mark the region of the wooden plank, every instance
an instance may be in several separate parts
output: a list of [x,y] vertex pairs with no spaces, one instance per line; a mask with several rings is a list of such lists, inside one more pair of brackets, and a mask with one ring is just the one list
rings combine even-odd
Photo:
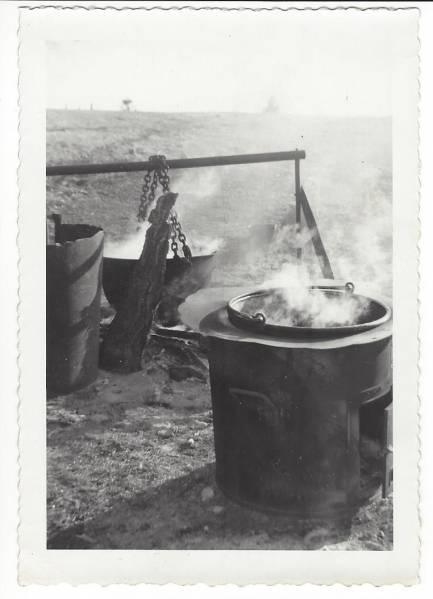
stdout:
[[334,279],[334,274],[320,234],[318,228],[317,223],[303,188],[300,188],[299,197],[300,205],[302,208],[305,220],[309,229],[314,232],[312,239],[313,246],[320,265],[323,277],[329,279]]
[[141,361],[142,351],[147,341],[153,319],[154,312],[162,296],[166,263],[166,258],[169,246],[170,226],[168,222],[169,214],[177,198],[177,194],[168,192],[159,198],[149,217],[150,226],[147,230],[143,249],[140,257],[134,269],[127,291],[126,297],[110,325],[108,332],[101,349],[101,366],[105,369],[124,373],[137,371],[141,369]]
[[[300,194],[301,190],[300,181],[300,163],[297,158],[295,161],[295,190],[296,212],[296,229],[298,236],[301,231],[301,203]],[[302,249],[300,244],[298,241],[296,250],[297,260],[299,264],[302,258]]]
[[384,457],[383,455],[382,474],[382,497],[384,498],[388,496],[392,477],[392,472],[393,468],[392,464],[393,458],[393,405],[392,403],[384,409],[383,449]]

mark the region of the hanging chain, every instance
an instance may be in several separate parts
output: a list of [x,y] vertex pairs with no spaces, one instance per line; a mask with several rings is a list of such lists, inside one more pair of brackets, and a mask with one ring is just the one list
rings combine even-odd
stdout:
[[171,249],[174,255],[177,256],[178,250],[178,246],[177,239],[182,245],[182,251],[185,258],[191,263],[192,258],[192,254],[187,242],[185,234],[183,233],[181,225],[178,219],[176,211],[172,210],[170,215],[171,233]]
[[[144,177],[137,218],[140,223],[147,220],[155,198],[155,194],[159,183],[164,193],[169,192],[170,180],[168,173],[168,167],[165,156],[159,155],[149,157],[150,166]],[[176,213],[173,209],[170,214],[170,220],[171,230],[170,237],[171,241],[170,246],[175,257],[177,257],[179,248],[177,240],[182,246],[182,251],[185,258],[188,262],[191,262],[192,254],[187,242],[185,234],[184,234]]]
[[144,222],[147,218],[149,210],[148,208],[149,200],[148,201],[149,188],[151,180],[151,172],[147,171],[144,177],[144,181],[142,187],[142,192],[140,196],[139,209],[138,207],[137,219],[140,223]]
[[154,201],[155,199],[155,193],[159,182],[160,182],[164,192],[169,191],[168,165],[164,156],[155,155],[150,157],[149,160],[150,165],[144,177],[137,218],[139,222],[144,222],[148,217]]

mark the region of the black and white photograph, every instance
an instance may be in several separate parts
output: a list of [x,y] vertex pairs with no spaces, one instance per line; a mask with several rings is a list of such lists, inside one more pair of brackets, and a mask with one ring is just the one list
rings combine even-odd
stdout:
[[[399,495],[399,451],[416,460],[416,446],[394,435],[397,417],[416,427],[416,332],[400,343],[416,290],[408,274],[409,309],[402,309],[402,251],[410,267],[417,237],[413,222],[403,220],[418,192],[401,182],[416,161],[416,134],[407,134],[398,104],[407,96],[413,103],[404,113],[410,133],[416,130],[417,11],[376,10],[216,10],[210,10],[53,11],[60,27],[50,26],[51,10],[40,15],[41,31],[51,31],[40,46],[44,76],[36,100],[43,108],[43,149],[33,154],[45,188],[38,205],[38,240],[45,240],[45,277],[38,305],[44,306],[45,351],[38,358],[44,380],[44,554],[90,556],[97,550],[198,551],[240,551],[303,552],[306,571],[309,559],[334,551],[377,559],[398,553],[394,501],[414,507],[405,523],[415,534],[416,503]],[[398,366],[407,355],[406,390]],[[411,550],[414,540],[399,533],[399,542]],[[22,82],[24,96],[36,74],[28,74]],[[24,41],[23,68],[32,64]],[[404,145],[410,160],[397,157]]]

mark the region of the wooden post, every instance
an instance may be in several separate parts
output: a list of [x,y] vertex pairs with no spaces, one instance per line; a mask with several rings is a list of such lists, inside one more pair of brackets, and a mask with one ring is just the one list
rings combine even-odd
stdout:
[[334,275],[329,258],[327,254],[322,240],[319,231],[315,218],[303,188],[301,187],[298,196],[298,200],[307,226],[313,233],[311,240],[322,272],[322,276],[327,279],[334,279]]
[[170,226],[167,221],[171,210],[178,195],[170,192],[161,196],[149,217],[150,226],[147,231],[142,253],[133,272],[128,288],[125,300],[113,320],[110,326],[101,349],[101,365],[104,369],[127,373],[141,370],[141,356],[151,328],[154,312],[161,298],[163,287],[170,232]]
[[382,496],[383,498],[387,497],[389,493],[392,476],[393,439],[393,405],[392,403],[384,409],[383,440],[383,452],[382,477]]
[[54,223],[54,227],[55,243],[60,243],[62,242],[61,235],[62,222],[62,218],[61,214],[53,213],[51,216]]
[[302,251],[299,240],[299,236],[301,231],[301,214],[300,191],[300,160],[296,158],[295,163],[295,189],[296,211],[296,221],[297,243],[297,247],[296,251],[298,264],[300,264],[302,257]]

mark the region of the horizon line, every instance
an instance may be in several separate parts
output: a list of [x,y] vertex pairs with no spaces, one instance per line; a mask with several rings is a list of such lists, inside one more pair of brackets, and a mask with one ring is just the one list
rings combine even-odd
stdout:
[[392,118],[392,114],[385,114],[379,115],[365,113],[361,114],[328,114],[306,113],[301,113],[281,111],[272,112],[260,111],[222,110],[215,109],[203,110],[183,110],[179,111],[173,110],[148,110],[136,109],[128,111],[120,109],[99,108],[63,107],[64,108],[47,106],[45,111],[80,112],[108,112],[126,114],[133,114],[137,113],[142,114],[237,114],[270,117],[274,116],[299,117],[332,118],[376,118],[381,119]]

